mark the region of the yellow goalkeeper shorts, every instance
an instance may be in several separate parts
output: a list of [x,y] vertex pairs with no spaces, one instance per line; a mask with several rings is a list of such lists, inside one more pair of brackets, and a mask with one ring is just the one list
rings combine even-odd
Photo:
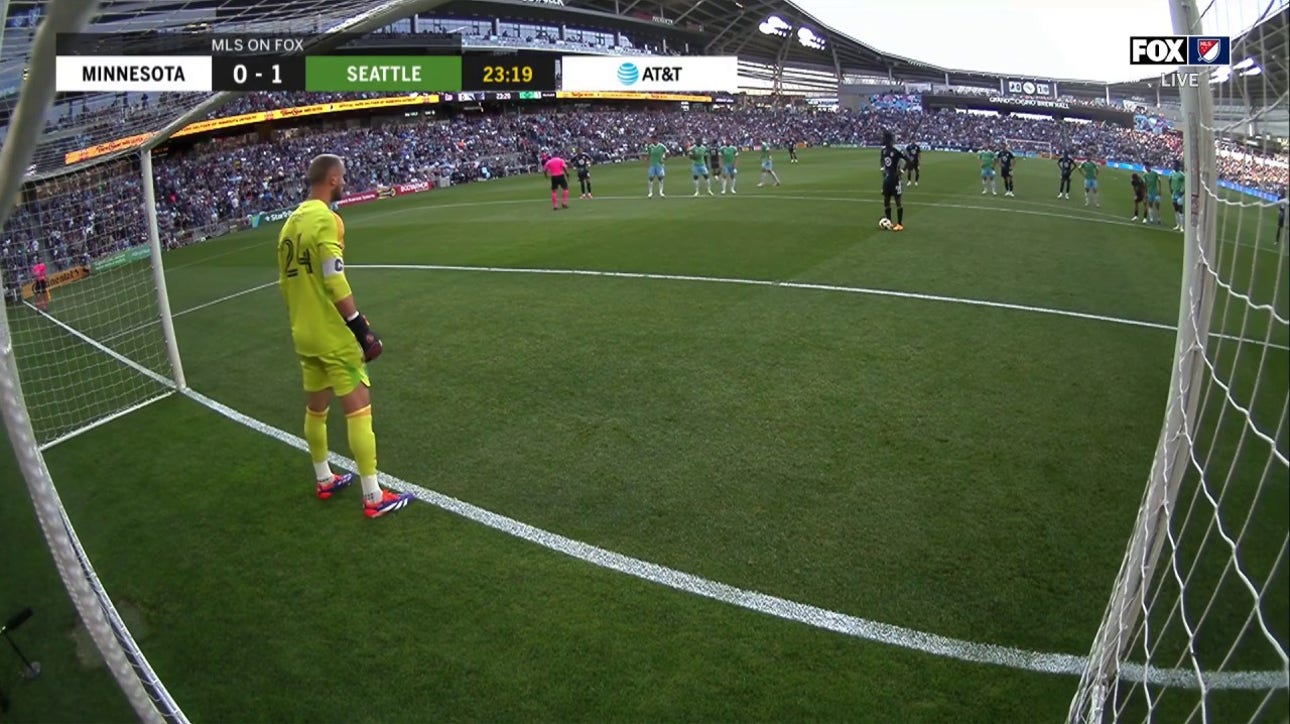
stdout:
[[359,385],[371,387],[362,352],[356,344],[351,348],[320,356],[300,356],[304,390],[310,393],[330,389],[339,397],[343,397],[354,391]]

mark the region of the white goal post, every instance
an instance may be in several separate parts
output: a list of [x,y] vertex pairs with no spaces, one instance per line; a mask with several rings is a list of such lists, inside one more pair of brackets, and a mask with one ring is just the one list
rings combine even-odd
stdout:
[[[134,641],[78,539],[45,462],[46,449],[187,387],[169,305],[152,171],[152,149],[191,122],[204,117],[239,94],[164,94],[142,107],[121,108],[110,94],[80,99],[80,114],[73,114],[74,102],[55,105],[56,34],[95,30],[97,0],[53,0],[30,11],[41,20],[33,34],[21,23],[0,22],[0,78],[22,80],[18,96],[0,97],[0,106],[9,111],[8,131],[0,157],[0,219],[6,240],[0,255],[0,295],[6,302],[0,321],[0,412],[43,534],[73,605],[136,715],[145,722],[189,721]],[[340,44],[343,33],[362,34],[446,2],[442,0],[267,0],[227,7],[177,1],[114,6],[115,26],[156,33],[179,32],[200,14],[211,32],[276,32],[314,35],[305,47],[318,52]],[[65,157],[69,135],[82,146],[137,134],[150,136],[140,147],[74,162]],[[34,266],[45,263],[49,273],[44,293],[34,284]],[[0,1],[0,21],[6,21],[13,5]]]
[[[1069,710],[1069,722],[1150,721],[1284,721],[1290,676],[1287,648],[1288,551],[1290,527],[1286,512],[1290,467],[1287,462],[1287,260],[1285,243],[1274,238],[1273,203],[1238,191],[1216,162],[1216,144],[1244,134],[1262,118],[1286,112],[1285,57],[1271,58],[1268,51],[1286,48],[1285,25],[1268,22],[1278,3],[1252,5],[1240,0],[1218,0],[1198,6],[1196,0],[1169,0],[1175,34],[1231,36],[1233,68],[1260,68],[1248,74],[1201,68],[1202,86],[1181,88],[1185,227],[1178,329],[1162,429],[1138,514],[1083,676]],[[1215,103],[1245,108],[1244,119],[1227,127],[1215,125]],[[1286,181],[1265,175],[1237,180],[1250,183]]]

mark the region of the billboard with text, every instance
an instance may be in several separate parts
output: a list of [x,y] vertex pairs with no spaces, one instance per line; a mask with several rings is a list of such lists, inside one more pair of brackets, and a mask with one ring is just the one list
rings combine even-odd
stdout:
[[694,92],[715,91],[735,92],[739,89],[737,56],[700,56],[696,57],[656,56],[607,57],[603,56],[562,56],[562,91]]

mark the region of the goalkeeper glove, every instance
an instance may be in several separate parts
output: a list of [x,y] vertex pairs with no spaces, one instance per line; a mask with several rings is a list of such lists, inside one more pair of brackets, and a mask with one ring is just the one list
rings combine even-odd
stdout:
[[346,320],[346,324],[354,335],[364,354],[365,361],[370,362],[379,357],[383,350],[383,345],[379,337],[371,328],[365,315],[357,312],[354,317]]

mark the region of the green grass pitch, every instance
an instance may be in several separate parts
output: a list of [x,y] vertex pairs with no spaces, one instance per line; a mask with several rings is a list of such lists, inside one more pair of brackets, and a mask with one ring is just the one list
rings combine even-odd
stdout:
[[[881,232],[876,156],[868,151],[804,150],[801,164],[778,166],[784,186],[760,188],[748,157],[737,197],[693,198],[687,163],[672,160],[666,199],[646,199],[642,164],[594,168],[595,198],[554,214],[540,176],[490,182],[347,208],[347,261],[359,304],[387,344],[371,371],[381,467],[385,472],[552,532],[727,584],[959,640],[1085,656],[1125,548],[1161,428],[1175,334],[1182,258],[1182,234],[1130,223],[1128,174],[1103,172],[1101,209],[1057,198],[1053,163],[1026,159],[1017,168],[1018,198],[983,196],[970,156],[926,153],[922,185],[906,190],[905,232]],[[1078,679],[935,656],[788,622],[609,571],[420,504],[386,520],[363,519],[356,490],[325,502],[313,499],[307,456],[175,395],[49,449],[47,465],[102,580],[173,696],[194,721],[607,720],[803,720],[1029,722],[1062,720]],[[304,405],[281,300],[273,282],[277,224],[165,255],[170,296],[188,381],[194,389],[267,424],[300,435]],[[17,637],[46,668],[39,681],[19,684],[0,651],[0,685],[14,703],[7,721],[126,721],[132,716],[105,670],[87,658],[10,454],[4,455],[0,515],[0,615],[27,604],[38,612]],[[36,423],[58,430],[154,395],[158,386],[22,308],[10,315]],[[51,313],[153,370],[168,371],[151,302],[119,303],[149,293],[146,266],[57,291]],[[1220,249],[1219,274],[1265,310],[1219,296],[1218,332],[1264,339],[1272,311],[1286,317],[1285,253],[1273,243],[1273,215],[1246,209]],[[1272,346],[1215,340],[1213,360],[1263,429],[1275,431],[1286,410],[1286,327],[1272,324]],[[1262,603],[1274,637],[1285,648],[1290,607],[1283,547],[1288,509],[1283,487],[1260,493],[1242,563],[1270,585]],[[1228,527],[1242,525],[1268,453],[1230,413],[1204,429]],[[1228,574],[1225,601],[1208,617],[1199,655],[1216,663],[1252,606]],[[676,279],[424,269],[433,265],[620,272],[811,284],[807,288]],[[1268,646],[1249,636],[1227,669],[1281,668]],[[1216,580],[1228,558],[1210,544],[1195,581]],[[1255,694],[1216,694],[1216,714],[1248,711]],[[1195,692],[1164,691],[1163,712],[1189,712]],[[332,448],[346,454],[343,420],[333,410]],[[1034,307],[999,308],[945,298]],[[1286,711],[1284,690],[1269,711]]]

